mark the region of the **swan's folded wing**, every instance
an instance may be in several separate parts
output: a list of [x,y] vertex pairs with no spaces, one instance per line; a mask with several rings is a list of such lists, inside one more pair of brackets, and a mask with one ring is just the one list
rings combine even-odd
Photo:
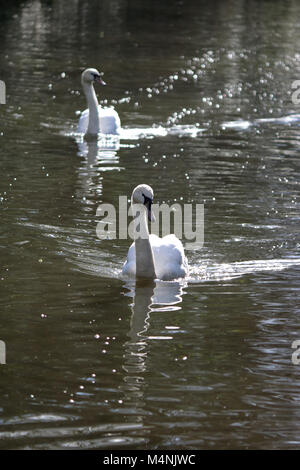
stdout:
[[121,129],[121,124],[119,116],[117,112],[112,108],[105,108],[99,107],[100,125],[100,132],[104,134],[119,134]]
[[173,234],[160,238],[153,234],[149,236],[153,252],[155,263],[155,268],[157,277],[164,280],[168,280],[184,277],[188,274],[188,267],[183,246],[180,240]]

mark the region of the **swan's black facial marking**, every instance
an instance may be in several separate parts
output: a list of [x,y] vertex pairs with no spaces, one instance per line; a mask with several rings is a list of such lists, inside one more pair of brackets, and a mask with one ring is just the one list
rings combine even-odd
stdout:
[[142,195],[144,198],[144,204],[147,209],[148,213],[148,220],[151,221],[152,221],[151,206],[153,203],[153,199],[146,196],[142,193]]
[[142,195],[144,198],[144,205],[147,205],[145,204],[150,203],[150,205],[153,204],[153,199],[146,196],[142,193]]

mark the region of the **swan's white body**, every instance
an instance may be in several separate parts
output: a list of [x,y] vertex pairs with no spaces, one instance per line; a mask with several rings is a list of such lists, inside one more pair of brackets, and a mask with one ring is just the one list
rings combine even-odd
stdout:
[[[185,256],[183,247],[181,242],[175,235],[171,234],[161,238],[154,234],[150,234],[149,239],[154,259],[154,263],[156,278],[163,280],[171,280],[183,278],[188,274],[188,264]],[[122,273],[131,277],[136,277],[136,257],[135,242],[133,242],[129,249],[126,262],[124,264]]]
[[121,129],[120,119],[118,113],[112,108],[102,108],[98,103],[97,97],[93,85],[95,81],[103,85],[106,85],[101,78],[100,73],[95,69],[90,68],[85,70],[82,74],[81,82],[87,100],[88,108],[84,111],[82,113],[79,119],[77,130],[78,133],[90,134],[95,135],[100,133],[103,134],[119,134]]
[[[119,134],[121,127],[120,119],[117,112],[112,108],[103,108],[98,104],[99,122],[100,120],[99,129],[97,133],[106,134]],[[86,134],[87,132],[89,121],[89,109],[85,109],[81,114],[78,124],[77,132]]]
[[[142,240],[136,232],[137,223],[135,218],[135,240],[130,247],[128,252],[127,259],[123,266],[122,273],[128,276],[138,278],[145,278],[167,280],[172,280],[185,277],[188,273],[188,263],[184,253],[184,249],[182,243],[175,235],[171,234],[161,238],[153,234],[149,235],[147,220],[147,214],[150,221],[154,219],[151,210],[151,204],[153,196],[152,188],[146,185],[140,185],[133,191],[132,198],[132,204],[138,204],[145,208],[143,216],[138,220],[139,233],[144,233],[144,237]],[[148,215],[146,209],[146,208],[148,209]]]

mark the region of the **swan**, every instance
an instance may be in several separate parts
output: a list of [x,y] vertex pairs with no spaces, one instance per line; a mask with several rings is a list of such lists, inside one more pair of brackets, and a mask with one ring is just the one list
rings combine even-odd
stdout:
[[129,249],[127,257],[122,269],[122,274],[132,277],[154,279],[171,280],[185,277],[188,273],[188,264],[181,241],[172,233],[161,238],[154,234],[149,235],[148,226],[148,220],[153,222],[155,220],[151,208],[153,201],[153,190],[149,185],[141,184],[136,187],[133,191],[131,199],[131,207],[134,215],[138,215],[134,218],[134,241]]
[[84,70],[81,76],[81,82],[87,101],[88,107],[89,108],[82,112],[78,123],[77,132],[80,133],[95,135],[99,133],[106,134],[119,134],[121,127],[120,119],[118,113],[112,108],[102,108],[98,103],[97,97],[94,88],[94,81],[102,85],[107,85],[102,79],[100,73],[95,68],[89,68]]

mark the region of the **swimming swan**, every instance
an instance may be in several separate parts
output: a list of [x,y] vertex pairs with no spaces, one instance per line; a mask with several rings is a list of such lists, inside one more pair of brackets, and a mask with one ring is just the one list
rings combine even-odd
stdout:
[[188,264],[181,241],[173,234],[167,235],[161,238],[154,234],[149,235],[148,226],[148,221],[155,221],[151,208],[153,200],[153,191],[151,187],[145,184],[140,184],[133,191],[131,199],[131,206],[134,217],[134,241],[129,249],[127,259],[123,266],[122,273],[131,277],[167,280],[171,280],[185,277],[188,273]]
[[81,83],[87,100],[88,108],[81,114],[78,125],[77,130],[78,133],[90,134],[95,135],[99,133],[106,134],[119,134],[121,127],[120,119],[117,112],[112,108],[103,108],[99,105],[94,88],[94,81],[102,85],[107,85],[102,79],[99,72],[93,68],[88,68],[81,74]]

